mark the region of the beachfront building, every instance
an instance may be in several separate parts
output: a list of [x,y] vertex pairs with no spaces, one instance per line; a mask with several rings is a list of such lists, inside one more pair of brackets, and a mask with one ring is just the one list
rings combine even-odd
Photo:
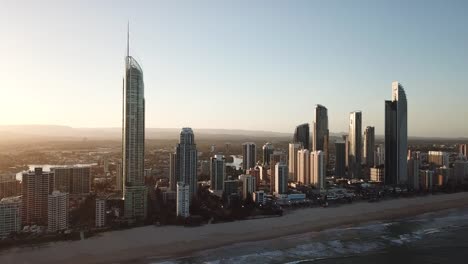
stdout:
[[392,100],[385,101],[385,185],[402,184],[407,184],[408,179],[407,172],[408,134],[407,117],[407,101],[405,92],[402,85],[397,82],[392,82]]
[[298,149],[299,151],[302,147],[303,146],[299,143],[289,143],[289,160],[288,164],[289,174],[289,180],[295,182],[297,181],[297,169],[298,171],[297,165],[298,167],[297,162],[298,158],[297,157]]
[[455,183],[459,183],[458,184],[465,182],[463,181],[468,181],[468,161],[467,161],[458,160],[454,162],[453,167],[453,176]]
[[0,199],[0,239],[6,237],[13,232],[19,232],[21,229],[21,203],[22,205],[21,198],[18,196],[14,197],[11,197]]
[[47,226],[48,222],[48,195],[53,191],[53,173],[44,171],[38,167],[32,171],[24,172],[22,175],[22,225],[32,225]]
[[48,196],[48,223],[47,228],[49,232],[55,232],[68,229],[68,197],[69,197],[68,193],[64,193],[59,191],[53,191],[53,193]]
[[225,180],[224,182],[224,186],[223,193],[228,196],[233,194],[238,195],[239,193],[239,180]]
[[256,163],[256,144],[252,142],[245,142],[247,143],[243,143],[242,148],[243,146],[243,159],[242,168],[245,172],[248,169],[255,167]]
[[302,150],[298,150],[298,152],[297,156],[298,162],[297,167],[298,165],[297,178],[297,182],[300,184],[309,185],[310,183],[310,154],[309,150],[305,149],[300,149]]
[[420,159],[416,157],[411,157],[408,161],[408,183],[410,187],[416,190],[419,190],[420,186],[419,182],[420,178],[419,174],[421,163]]
[[198,154],[193,130],[190,128],[182,128],[180,135],[180,140],[176,147],[176,178],[177,182],[183,182],[189,186],[190,194],[190,199],[196,194],[198,185],[197,174],[197,164]]
[[276,164],[280,162],[288,163],[287,162],[287,154],[284,152],[279,150],[275,150],[277,151],[274,151],[270,158],[270,167],[269,171],[270,175],[270,192],[273,193],[275,192],[276,172]]
[[313,147],[312,150],[315,151],[319,151],[319,150],[324,152],[325,162],[326,167],[328,163],[329,147],[329,139],[328,116],[328,111],[326,107],[322,105],[318,104],[315,105],[314,114],[315,119],[313,123],[313,135],[312,143]]
[[125,69],[123,85],[123,114],[122,123],[123,138],[122,151],[123,155],[122,160],[123,167],[124,195],[124,213],[125,217],[131,220],[141,221],[147,218],[147,189],[145,185],[144,178],[145,142],[145,106],[144,87],[143,72],[141,67],[135,59],[129,55],[129,36],[127,36],[127,55],[125,58]]
[[225,157],[222,155],[216,155],[213,157],[211,157],[210,162],[210,167],[211,187],[210,185],[211,190],[216,191],[222,192],[224,185],[224,181],[226,177],[226,166]]
[[334,174],[336,178],[343,178],[347,175],[345,175],[346,171],[346,143],[343,141],[338,141],[336,142],[335,143],[335,172]]
[[275,182],[275,193],[280,194],[286,194],[288,190],[288,167],[285,163],[281,162],[280,162],[276,164],[275,169],[275,173],[276,177]]
[[104,227],[106,223],[106,200],[104,199],[96,199],[95,218],[95,226],[98,228]]
[[185,218],[189,216],[190,198],[190,189],[189,185],[183,182],[178,182],[177,185],[177,203],[176,207],[177,211],[177,216],[183,217]]
[[348,157],[349,165],[349,175],[351,179],[357,179],[361,178],[362,149],[362,114],[360,111],[350,112],[349,127],[349,159]]
[[381,167],[376,167],[370,168],[370,177],[371,181],[376,182],[383,182],[384,180],[384,170],[383,166],[379,166]]
[[364,142],[363,151],[363,157],[364,161],[368,168],[369,167],[373,167],[375,164],[375,159],[374,155],[375,149],[375,127],[369,126],[367,126],[364,132],[364,137],[363,144]]
[[313,185],[316,189],[323,190],[325,187],[325,172],[326,174],[325,165],[325,153],[322,151],[314,151],[310,153],[310,161],[311,181],[311,185]]
[[253,195],[253,194],[256,190],[256,177],[246,174],[244,174],[239,176],[239,180],[241,181],[243,186],[242,191],[242,196],[244,200],[247,199],[248,195]]

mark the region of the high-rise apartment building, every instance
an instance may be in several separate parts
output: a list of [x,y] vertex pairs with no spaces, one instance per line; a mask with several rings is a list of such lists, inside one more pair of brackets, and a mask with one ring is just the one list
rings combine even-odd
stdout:
[[364,132],[364,137],[363,156],[365,163],[367,167],[371,167],[375,166],[375,161],[374,157],[375,151],[375,128],[371,126],[367,126]]
[[32,225],[47,226],[48,220],[48,195],[52,193],[54,183],[53,179],[54,177],[52,172],[43,171],[42,168],[37,167],[34,171],[30,171],[22,173],[22,221],[23,225]]
[[239,176],[239,179],[242,183],[243,188],[242,189],[242,195],[243,199],[246,199],[249,194],[252,195],[256,190],[256,177],[255,177],[251,175],[244,174]]
[[21,229],[21,198],[17,196],[13,197],[4,198],[0,200],[0,239],[6,237],[13,232],[19,232]]
[[20,182],[16,179],[15,174],[10,174],[12,175],[0,175],[0,199],[7,197],[9,197],[21,195],[21,186]]
[[344,178],[346,175],[346,147],[346,143],[343,141],[338,141],[336,142],[335,143],[335,177],[338,178]]
[[311,176],[310,171],[310,154],[309,150],[305,149],[300,149],[302,150],[298,150],[297,158],[298,160],[297,168],[298,166],[297,175],[297,182],[301,184],[308,185],[310,184],[310,180]]
[[345,167],[348,168],[349,168],[349,135],[346,135],[346,134],[342,136],[343,140],[345,143]]
[[315,120],[313,124],[313,138],[312,143],[313,147],[313,151],[317,151],[320,150],[324,152],[325,158],[325,167],[328,163],[329,147],[329,139],[328,116],[328,111],[326,107],[322,105],[318,104],[315,107],[314,116]]
[[280,162],[275,165],[275,176],[276,174],[275,183],[275,193],[280,194],[286,194],[288,190],[288,167],[285,163],[281,162]]
[[124,190],[123,172],[123,167],[121,162],[117,162],[116,165],[116,171],[115,178],[116,176],[115,184],[116,182],[115,189],[117,191],[122,192],[123,188]]
[[407,174],[407,159],[408,143],[407,106],[407,100],[405,92],[402,85],[397,82],[392,82],[392,100],[385,101],[385,184],[389,185],[396,184],[406,184],[408,179]]
[[54,189],[62,192],[66,192],[72,194],[86,194],[90,193],[91,179],[90,167],[55,167],[50,169],[54,173]]
[[95,207],[96,205],[95,212],[95,226],[98,228],[104,227],[106,224],[106,200],[104,199],[96,199]]
[[197,164],[198,154],[193,131],[191,128],[182,128],[180,135],[180,140],[176,148],[176,174],[177,182],[182,182],[189,186],[190,194],[190,199],[196,194],[198,185],[197,174]]
[[147,189],[144,183],[145,134],[145,102],[144,91],[143,70],[135,59],[129,55],[129,32],[127,38],[127,55],[125,58],[125,70],[123,82],[123,105],[122,110],[123,116],[122,120],[123,124],[122,129],[122,151],[123,155],[122,162],[123,166],[124,192],[124,214],[127,218],[141,221],[147,218]]
[[177,203],[176,207],[177,212],[177,216],[184,217],[188,217],[189,215],[190,201],[190,186],[187,184],[183,182],[178,182],[177,185]]
[[362,149],[362,114],[360,111],[350,112],[349,133],[349,176],[353,179],[357,179],[361,178]]
[[407,161],[408,163],[408,186],[416,190],[419,190],[420,186],[419,180],[420,180],[419,174],[421,163],[420,159],[416,157],[412,157]]
[[322,151],[314,151],[310,153],[310,162],[311,180],[311,184],[316,188],[322,190],[325,188],[325,176],[326,171],[325,166],[325,153]]
[[270,174],[270,192],[273,193],[275,192],[276,172],[276,164],[280,162],[288,163],[287,156],[287,154],[282,151],[276,150],[278,151],[274,151],[270,158],[270,170],[269,168]]
[[384,180],[384,168],[382,167],[372,167],[374,168],[370,168],[370,177],[371,181],[378,182],[383,182]]
[[294,133],[293,140],[294,143],[300,143],[304,149],[311,149],[310,144],[310,130],[308,122],[297,126]]
[[378,166],[386,164],[385,163],[385,154],[384,145],[380,144],[379,144],[377,145],[376,145],[375,149],[374,162],[374,166]]
[[222,191],[224,186],[224,181],[226,177],[226,166],[225,157],[222,155],[216,155],[213,157],[211,157],[210,161],[210,165],[211,189],[215,191]]
[[449,167],[449,153],[441,151],[429,151],[428,154],[428,162],[433,164],[437,166],[444,166]]
[[247,142],[242,145],[243,147],[243,162],[242,167],[245,172],[248,169],[255,167],[256,163],[256,144],[252,142]]
[[288,164],[289,174],[289,180],[293,181],[297,181],[297,156],[298,150],[302,148],[302,145],[299,143],[289,143],[289,157],[288,155],[289,160]]
[[49,232],[55,232],[68,229],[68,205],[69,201],[68,197],[68,193],[64,193],[59,191],[53,191],[48,197],[48,223],[47,228]]
[[266,142],[262,148],[263,156],[263,166],[268,166],[270,161],[270,157],[274,150],[274,148],[272,144],[268,142],[267,143]]
[[176,173],[177,169],[176,170],[177,160],[177,156],[175,152],[169,154],[169,180],[170,188],[172,191],[176,191],[177,181]]

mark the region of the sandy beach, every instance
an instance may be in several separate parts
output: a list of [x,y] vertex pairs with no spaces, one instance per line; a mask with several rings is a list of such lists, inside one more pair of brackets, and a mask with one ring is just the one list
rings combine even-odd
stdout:
[[149,262],[176,256],[184,256],[197,251],[219,247],[235,243],[261,240],[349,225],[360,224],[371,221],[392,219],[411,216],[434,211],[468,206],[468,193],[457,193],[411,198],[403,198],[372,203],[362,202],[330,208],[316,208],[300,209],[289,212],[281,217],[207,225],[191,228],[172,226],[157,227],[149,226],[120,231],[109,232],[81,241],[59,242],[38,246],[8,249],[0,252],[0,263],[132,263],[146,258]]

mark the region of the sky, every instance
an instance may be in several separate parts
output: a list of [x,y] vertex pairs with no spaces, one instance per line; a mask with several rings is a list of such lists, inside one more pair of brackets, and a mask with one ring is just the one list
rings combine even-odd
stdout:
[[312,123],[315,103],[328,107],[330,132],[347,132],[349,125],[349,111],[362,110],[363,126],[376,126],[376,134],[384,134],[384,101],[391,99],[391,82],[400,81],[405,88],[408,100],[409,136],[467,137],[468,131],[468,1],[393,0],[317,1],[243,0],[227,1],[127,1],[40,1],[0,0],[0,52],[2,59],[0,67],[0,125],[31,124],[50,124],[77,127],[120,127],[122,115],[122,82],[126,49],[126,23],[130,20],[130,54],[138,60],[144,71],[147,127],[168,128],[189,127],[196,128],[215,128],[261,130],[292,133],[297,124]]

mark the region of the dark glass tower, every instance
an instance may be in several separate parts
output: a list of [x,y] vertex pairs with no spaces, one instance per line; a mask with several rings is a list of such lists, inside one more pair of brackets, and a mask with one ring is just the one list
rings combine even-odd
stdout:
[[407,144],[408,139],[407,132],[407,100],[405,92],[402,85],[397,82],[392,82],[392,100],[385,101],[385,184],[389,185],[396,184],[408,184],[407,169]]
[[293,141],[295,143],[301,143],[303,148],[306,149],[310,149],[310,131],[309,124],[307,123],[303,124],[302,124],[296,127],[294,134]]

